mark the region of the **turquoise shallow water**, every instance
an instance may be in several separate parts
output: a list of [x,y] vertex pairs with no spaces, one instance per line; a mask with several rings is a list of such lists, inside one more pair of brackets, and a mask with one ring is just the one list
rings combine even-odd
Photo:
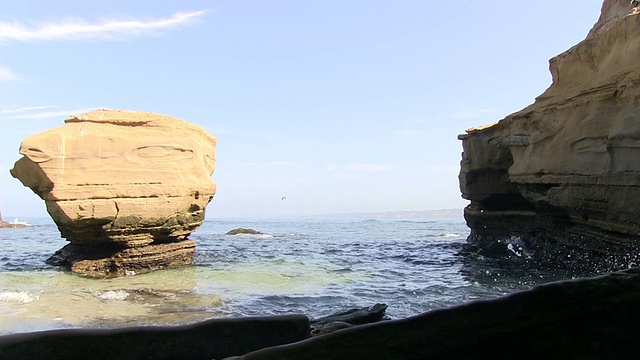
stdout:
[[[181,324],[217,317],[303,313],[313,317],[323,316],[343,309],[385,303],[389,305],[387,313],[391,318],[403,318],[427,311],[480,299],[489,299],[541,283],[575,276],[567,272],[550,272],[531,267],[512,266],[510,259],[486,259],[469,250],[465,241],[468,231],[463,219],[401,220],[290,219],[286,220],[208,220],[190,237],[197,242],[195,265],[122,278],[99,280],[83,278],[43,263],[47,257],[66,244],[50,219],[25,219],[34,226],[23,229],[0,229],[0,333],[8,333],[72,327],[107,327],[152,324]],[[225,232],[238,227],[252,228],[265,233],[261,235],[226,236]]]

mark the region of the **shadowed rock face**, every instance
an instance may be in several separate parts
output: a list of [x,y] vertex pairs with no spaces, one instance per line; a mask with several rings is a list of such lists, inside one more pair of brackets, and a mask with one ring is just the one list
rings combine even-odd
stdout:
[[303,315],[287,315],[283,316],[213,319],[194,324],[175,326],[138,327],[111,329],[69,329],[0,336],[0,359],[112,359],[131,360],[154,359],[190,359],[199,360],[222,359],[230,356],[239,355],[262,348],[295,342],[307,338],[309,333],[309,319]]
[[[506,246],[515,238],[522,240],[531,253],[574,267],[586,266],[590,262],[606,269],[618,269],[637,264],[640,241],[640,100],[640,67],[636,64],[640,56],[640,15],[629,15],[631,7],[628,0],[605,0],[601,16],[585,40],[549,61],[554,82],[532,105],[492,125],[471,129],[459,137],[463,142],[463,152],[459,179],[463,197],[471,201],[464,214],[472,233],[469,239],[485,248]],[[579,257],[589,255],[589,261]]]
[[[203,222],[205,208],[214,196],[216,188],[210,177],[215,168],[215,153],[216,139],[200,127],[168,116],[134,111],[98,110],[68,118],[63,126],[30,136],[22,142],[20,153],[24,156],[14,164],[11,174],[44,199],[48,211],[61,233],[70,243],[51,259],[52,263],[69,266],[75,271],[92,276],[117,275],[191,263],[196,244],[185,238]],[[85,261],[97,261],[92,266]]]

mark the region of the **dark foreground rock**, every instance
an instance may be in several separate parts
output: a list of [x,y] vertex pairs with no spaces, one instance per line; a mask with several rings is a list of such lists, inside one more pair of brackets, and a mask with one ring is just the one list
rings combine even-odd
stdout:
[[231,356],[244,354],[254,350],[303,340],[309,336],[309,319],[303,315],[225,319],[215,319],[191,325],[164,327],[140,327],[117,329],[70,329],[0,336],[0,359],[44,359],[48,360],[97,359],[137,360],[146,359],[219,359]]
[[350,328],[354,326],[359,325],[374,323],[384,319],[386,310],[388,306],[385,304],[376,304],[370,307],[360,308],[356,308],[343,311],[327,316],[316,319],[311,322],[311,336],[320,335],[346,328]]
[[640,335],[640,270],[636,269],[598,277],[547,284],[494,300],[478,301],[455,307],[433,311],[407,319],[386,321],[342,330],[296,343],[256,351],[234,359],[250,360],[357,359],[513,359],[521,358],[544,359],[640,359]]

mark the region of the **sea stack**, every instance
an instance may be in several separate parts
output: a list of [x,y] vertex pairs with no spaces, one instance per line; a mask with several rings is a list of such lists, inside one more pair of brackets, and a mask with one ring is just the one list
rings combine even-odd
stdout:
[[196,243],[187,237],[204,221],[205,208],[214,196],[217,187],[210,178],[215,168],[215,148],[217,140],[201,127],[169,116],[144,112],[112,110],[98,110],[73,116],[65,120],[65,125],[30,136],[21,143],[20,153],[24,156],[14,164],[11,174],[45,201],[47,210],[59,229],[62,237],[70,242],[47,261],[52,264],[68,266],[73,272],[92,277],[108,277],[134,274],[192,263]]
[[491,125],[470,129],[460,137],[464,148],[459,179],[462,195],[471,202],[465,209],[465,218],[472,231],[469,240],[483,248],[510,248],[517,256],[535,256],[572,267],[595,266],[602,270],[620,269],[639,265],[640,241],[640,65],[640,16],[629,0],[604,0],[600,18],[583,41],[549,61],[553,84],[529,106]]

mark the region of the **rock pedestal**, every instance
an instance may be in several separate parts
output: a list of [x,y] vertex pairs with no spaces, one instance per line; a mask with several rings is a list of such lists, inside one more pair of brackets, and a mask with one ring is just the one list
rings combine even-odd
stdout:
[[195,249],[195,243],[186,237],[203,223],[205,208],[214,196],[216,188],[210,177],[215,168],[215,153],[216,139],[200,127],[169,116],[144,112],[109,110],[98,110],[69,117],[63,126],[30,136],[22,142],[20,153],[24,156],[16,162],[10,173],[43,199],[48,211],[61,233],[70,243],[49,259],[52,264],[69,266],[74,272],[96,277],[125,275],[191,263]]
[[[508,246],[513,240],[522,241],[528,252],[572,266],[583,266],[590,262],[609,269],[620,269],[637,264],[640,245],[640,103],[640,15],[634,14],[628,0],[605,0],[600,18],[584,40],[567,51],[549,60],[553,83],[532,105],[491,125],[467,130],[466,134],[460,136],[464,148],[459,179],[463,197],[471,201],[464,214],[472,231],[470,240],[483,247]],[[587,253],[591,259],[579,258]]]

